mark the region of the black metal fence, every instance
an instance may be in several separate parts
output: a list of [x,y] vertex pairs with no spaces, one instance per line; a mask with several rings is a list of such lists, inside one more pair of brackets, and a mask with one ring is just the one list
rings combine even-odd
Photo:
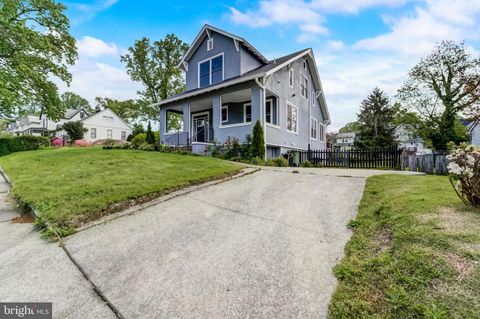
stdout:
[[400,168],[400,162],[402,151],[395,149],[383,149],[381,150],[350,150],[346,151],[334,150],[309,150],[300,152],[300,164],[308,160],[315,166],[326,167],[360,168]]

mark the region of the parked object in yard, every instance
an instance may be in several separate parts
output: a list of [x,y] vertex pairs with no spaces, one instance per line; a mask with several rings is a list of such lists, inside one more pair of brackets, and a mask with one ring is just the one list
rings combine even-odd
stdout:
[[[245,39],[211,26],[205,24],[178,66],[185,72],[186,84],[186,91],[156,103],[160,108],[160,142],[172,145],[211,144],[214,140],[222,144],[230,137],[238,138],[241,143],[246,143],[246,134],[252,134],[255,121],[260,120],[264,132],[265,152],[268,158],[276,158],[289,150],[326,149],[325,137],[326,129],[330,122],[330,117],[312,49],[306,49],[269,61]],[[182,132],[177,132],[167,126],[170,113],[182,114],[183,118]],[[207,147],[191,147],[203,151]]]

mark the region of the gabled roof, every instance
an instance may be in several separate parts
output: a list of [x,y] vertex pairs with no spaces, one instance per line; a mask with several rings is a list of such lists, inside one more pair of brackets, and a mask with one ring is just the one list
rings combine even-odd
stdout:
[[242,45],[246,48],[258,59],[264,63],[267,64],[269,61],[256,49],[247,41],[243,38],[230,33],[207,24],[205,24],[200,31],[179,63],[178,67],[184,69],[183,62],[187,62],[195,52],[204,39],[206,37],[210,38],[210,32],[213,31],[228,37]]
[[64,114],[64,119],[70,119],[74,117],[75,115],[81,111],[85,112],[87,115],[88,117],[88,112],[87,112],[82,108],[78,109],[66,109],[65,113]]
[[122,122],[127,126],[127,127],[132,128],[132,126],[119,116],[112,110],[108,108],[104,108],[103,110],[96,112],[91,115],[86,117],[87,118],[82,119],[82,122],[86,121],[94,117],[99,114],[101,114],[106,111],[108,110],[109,111]]
[[308,47],[308,49],[301,50],[276,59],[271,60],[266,64],[243,74],[206,87],[198,88],[183,92],[153,104],[155,106],[159,106],[206,93],[230,86],[261,78],[267,77],[281,69],[291,64],[300,58],[304,58],[310,61],[312,78],[316,89],[320,94],[321,101],[320,106],[328,124],[330,121],[330,114],[329,114],[323,90],[312,49]]

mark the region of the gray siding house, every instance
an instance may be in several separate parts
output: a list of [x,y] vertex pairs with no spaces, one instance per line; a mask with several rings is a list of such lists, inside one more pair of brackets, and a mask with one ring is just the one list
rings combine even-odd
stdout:
[[[169,144],[192,145],[193,152],[201,152],[214,140],[222,143],[230,137],[237,137],[241,143],[245,141],[246,135],[252,133],[255,122],[259,119],[264,129],[267,157],[276,157],[291,149],[326,149],[326,127],[330,122],[330,118],[312,49],[306,49],[269,61],[245,39],[208,25],[204,25],[178,66],[185,72],[186,88],[184,92],[156,103],[160,108],[160,135],[163,142]],[[167,127],[167,118],[170,112],[181,114],[183,119],[182,132],[176,132]]]

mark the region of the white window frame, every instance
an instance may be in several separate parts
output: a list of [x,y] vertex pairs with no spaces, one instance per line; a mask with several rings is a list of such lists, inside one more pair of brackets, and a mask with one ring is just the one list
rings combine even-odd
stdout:
[[[308,100],[309,99],[308,95],[309,89],[309,80],[307,76],[303,73],[301,71],[301,82],[300,84],[301,96]],[[306,95],[303,94],[304,92],[303,88],[304,84],[305,86]]]
[[312,91],[312,106],[315,107],[316,105],[316,93],[313,89]]
[[294,86],[294,70],[295,69],[291,68],[289,70],[289,85],[292,89]]
[[320,123],[319,123],[319,130],[318,135],[319,139],[321,142],[325,142],[326,138],[326,126],[324,124]]
[[90,138],[95,138],[96,140],[97,136],[97,132],[96,128],[90,128]]
[[[250,123],[252,122],[252,113],[251,102],[247,102],[249,103],[244,103],[243,106],[243,123]],[[247,117],[246,110],[247,106],[250,106],[251,112],[251,120],[248,122],[247,121]]]
[[225,64],[224,61],[224,52],[218,54],[198,62],[197,65],[197,82],[198,88],[201,88],[200,83],[200,65],[208,61],[210,62],[209,65],[209,83],[207,86],[212,84],[212,65],[211,61],[216,58],[220,56],[222,56],[222,79],[220,82],[224,81]]
[[[228,123],[228,105],[225,105],[221,107],[221,123]],[[223,110],[226,109],[226,120],[223,119]]]
[[126,141],[127,138],[126,131],[121,131],[121,139],[122,141]]
[[306,70],[307,70],[307,62],[305,58],[303,61],[303,69]]
[[[316,140],[320,139],[319,138],[319,133],[317,128],[318,122],[314,117],[311,117],[310,120],[310,138]],[[312,133],[315,133],[315,135],[314,137]]]
[[213,48],[213,38],[211,38],[207,40],[207,51],[211,51]]
[[[287,102],[286,113],[286,130],[291,133],[296,134],[298,134],[298,113],[298,108],[293,103]],[[292,116],[293,114],[293,109],[295,109],[295,121],[296,119],[295,131],[291,130],[289,130],[288,125],[288,111],[289,105],[292,109]]]
[[[265,125],[277,128],[281,127],[280,126],[279,120],[280,122],[279,115],[278,99],[276,99],[277,103],[274,104],[274,100],[273,98],[269,98],[265,100],[265,105],[269,100],[271,104],[271,106],[276,105],[276,123],[278,124],[275,124],[267,122],[266,117],[266,104],[265,107]],[[272,113],[272,111],[271,109],[270,113]],[[271,115],[271,120],[272,118],[272,114]]]
[[[113,130],[109,129],[107,131],[107,139],[113,139]],[[110,137],[109,135],[110,132]]]

